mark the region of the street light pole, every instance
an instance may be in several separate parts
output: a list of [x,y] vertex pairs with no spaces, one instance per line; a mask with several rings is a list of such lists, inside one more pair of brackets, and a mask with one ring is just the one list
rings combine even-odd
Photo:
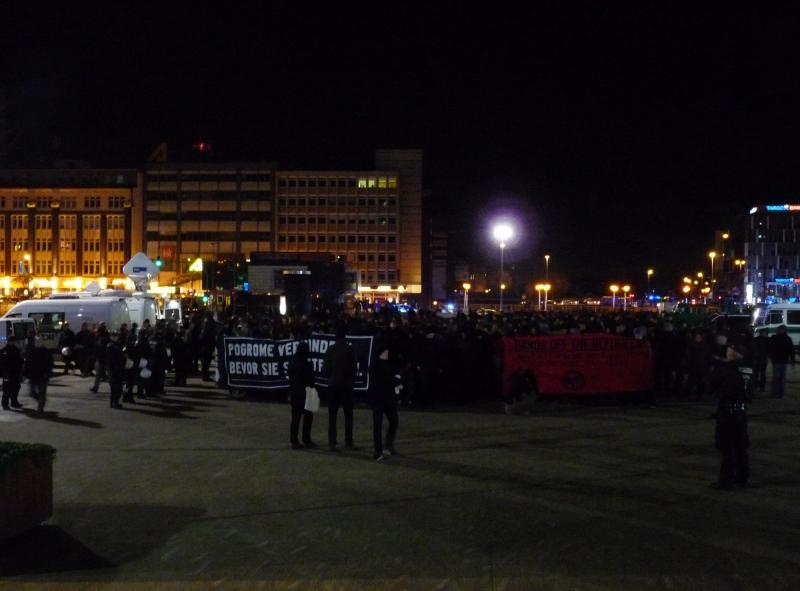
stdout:
[[493,232],[494,238],[498,241],[501,250],[500,257],[500,276],[498,281],[500,289],[500,301],[499,310],[502,314],[503,308],[503,293],[504,289],[503,276],[504,251],[507,242],[513,234],[512,228],[507,224],[501,224],[494,227]]
[[506,245],[503,241],[500,244],[501,253],[500,254],[500,275],[499,279],[500,289],[500,300],[499,309],[502,314],[503,308],[503,272],[504,250]]
[[616,294],[619,290],[619,286],[615,284],[610,286],[610,290],[612,293],[612,311],[615,310],[616,300]]
[[709,296],[713,301],[714,278],[714,262],[716,255],[716,251],[710,251],[708,255],[711,261],[711,274],[710,291]]
[[651,267],[649,270],[648,268],[646,273],[647,277],[647,291],[649,295],[651,292],[651,285],[650,281],[652,274],[653,276],[654,271]]
[[549,282],[549,264],[550,256],[551,255],[547,254],[543,257],[545,258],[546,266],[546,282],[550,283]]
[[469,305],[468,294],[471,287],[471,283],[465,282],[462,286],[464,290],[464,301],[463,306],[465,314],[469,314]]
[[623,293],[623,311],[626,311],[627,307],[627,295],[630,289],[630,285],[625,285],[622,287]]

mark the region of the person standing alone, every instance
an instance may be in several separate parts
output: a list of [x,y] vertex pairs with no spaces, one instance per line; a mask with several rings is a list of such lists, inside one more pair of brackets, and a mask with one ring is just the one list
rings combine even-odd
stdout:
[[717,395],[719,400],[716,414],[715,443],[721,454],[721,461],[719,479],[711,486],[724,490],[731,489],[735,483],[744,488],[749,480],[749,460],[748,455],[749,439],[747,431],[746,408],[748,397],[745,381],[739,370],[742,354],[733,347],[727,347],[724,359],[717,358],[710,379],[712,392]]
[[353,350],[346,340],[344,327],[339,327],[336,331],[336,341],[327,351],[324,360],[324,365],[328,380],[328,400],[329,422],[328,437],[330,450],[335,452],[337,443],[337,418],[339,406],[343,408],[345,424],[345,447],[349,449],[355,449],[353,438],[353,415],[354,401],[353,384],[357,370],[356,358]]
[[[374,460],[381,461],[389,456],[397,454],[394,444],[399,421],[397,407],[399,393],[402,389],[400,370],[401,365],[398,361],[396,352],[387,347],[381,352],[375,363],[373,374],[375,378],[372,395]],[[384,443],[382,436],[383,418],[385,414],[389,424]]]

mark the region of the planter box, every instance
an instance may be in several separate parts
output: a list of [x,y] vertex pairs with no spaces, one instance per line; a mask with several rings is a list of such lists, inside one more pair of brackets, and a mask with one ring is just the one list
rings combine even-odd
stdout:
[[31,452],[17,450],[13,457],[0,465],[0,541],[6,540],[42,523],[51,517],[53,512],[53,495],[52,472],[53,450],[44,446],[31,446]]

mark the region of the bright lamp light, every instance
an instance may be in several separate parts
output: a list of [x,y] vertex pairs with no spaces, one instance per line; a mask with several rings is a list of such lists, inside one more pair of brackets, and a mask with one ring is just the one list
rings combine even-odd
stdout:
[[493,231],[493,235],[495,239],[499,242],[504,243],[510,239],[513,234],[513,231],[510,225],[506,224],[499,224],[494,227]]

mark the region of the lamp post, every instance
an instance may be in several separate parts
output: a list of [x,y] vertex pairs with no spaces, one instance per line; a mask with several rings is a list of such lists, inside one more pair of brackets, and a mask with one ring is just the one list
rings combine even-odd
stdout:
[[630,285],[625,284],[622,288],[623,292],[623,310],[626,311],[627,307],[627,295],[631,288]]
[[464,299],[463,308],[465,313],[468,314],[469,312],[469,305],[468,294],[471,287],[471,283],[466,282],[462,284],[464,291]]
[[609,289],[612,293],[612,310],[616,309],[615,308],[616,300],[616,295],[619,290],[619,286],[615,284],[612,284]]
[[547,311],[547,307],[548,295],[550,288],[551,290],[551,286],[548,282],[542,285],[542,286],[544,293],[544,311]]
[[503,308],[503,293],[505,286],[503,283],[503,267],[504,251],[508,240],[512,237],[513,233],[512,227],[505,223],[494,226],[493,235],[498,242],[500,247],[500,274],[499,278],[500,288],[500,299],[499,310],[502,314]]
[[538,296],[538,310],[542,310],[542,294],[543,284],[537,284],[534,286],[537,292]]
[[549,254],[545,254],[544,259],[545,257],[546,269],[546,282],[549,282],[549,264],[550,256]]
[[716,251],[709,251],[708,255],[711,261],[711,280],[710,284],[711,288],[709,297],[713,298],[714,271],[714,261],[717,255]]
[[650,280],[651,282],[651,277],[654,273],[654,269],[650,268],[646,270],[647,282],[647,291],[649,295],[651,292],[651,285]]

